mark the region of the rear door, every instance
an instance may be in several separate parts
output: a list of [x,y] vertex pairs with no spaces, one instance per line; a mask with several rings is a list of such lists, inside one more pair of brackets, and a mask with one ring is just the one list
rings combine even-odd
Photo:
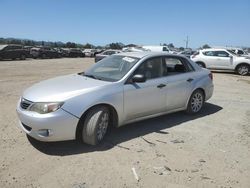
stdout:
[[166,57],[164,58],[167,69],[165,81],[167,83],[166,102],[166,111],[171,111],[179,109],[185,107],[190,96],[192,89],[192,85],[195,79],[194,74],[194,70],[190,64],[189,64],[185,58],[183,58],[172,56],[174,57]]

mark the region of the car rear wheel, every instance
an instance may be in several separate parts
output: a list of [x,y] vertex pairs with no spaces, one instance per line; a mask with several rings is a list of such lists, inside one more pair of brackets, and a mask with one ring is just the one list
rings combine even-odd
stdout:
[[99,106],[90,110],[85,117],[82,127],[82,138],[83,142],[92,145],[96,145],[102,141],[107,131],[108,127],[110,123],[110,113],[108,108],[104,106]]
[[238,74],[243,76],[247,75],[250,71],[250,66],[246,64],[241,64],[243,65],[239,65],[236,70]]
[[189,114],[194,114],[199,112],[202,108],[204,104],[204,100],[205,101],[203,92],[199,89],[197,90],[195,90],[192,94],[189,100],[188,106],[186,112]]
[[26,58],[27,57],[23,54],[21,54],[20,58],[21,60],[25,60]]

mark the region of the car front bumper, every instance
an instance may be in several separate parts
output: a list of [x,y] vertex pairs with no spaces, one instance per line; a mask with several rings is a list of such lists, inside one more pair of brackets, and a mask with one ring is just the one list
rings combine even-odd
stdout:
[[38,140],[43,141],[49,142],[52,141],[58,141],[71,140],[75,139],[75,135],[77,126],[79,119],[76,117],[70,114],[62,109],[57,110],[57,111],[46,114],[38,114],[38,113],[25,110],[22,109],[18,103],[17,109],[16,109],[20,122],[19,120],[19,125],[23,131],[32,137]]

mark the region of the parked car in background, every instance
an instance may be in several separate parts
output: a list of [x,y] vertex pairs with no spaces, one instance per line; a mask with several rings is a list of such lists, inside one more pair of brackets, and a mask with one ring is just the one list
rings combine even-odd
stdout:
[[95,49],[85,49],[82,51],[85,55],[85,57],[93,57],[97,54],[97,50]]
[[57,141],[78,139],[88,144],[95,145],[102,141],[105,135],[109,126],[119,127],[123,125],[145,119],[154,117],[165,114],[184,110],[189,114],[196,114],[203,108],[204,102],[212,96],[213,92],[213,86],[212,75],[210,71],[202,68],[184,56],[175,55],[164,53],[140,52],[130,52],[112,55],[95,64],[83,73],[73,74],[50,79],[36,84],[24,91],[17,105],[17,112],[20,122],[20,127],[25,133],[38,140],[45,141]]
[[229,50],[225,49],[221,49],[209,48],[211,49],[206,49],[200,50],[195,53],[191,56],[191,60],[195,62],[200,66],[205,68],[223,70],[229,70],[234,71],[241,75],[245,75],[249,74],[250,70],[250,58],[248,57],[239,56],[233,52]]
[[118,50],[107,50],[99,54],[96,54],[95,58],[95,62],[97,62],[103,59],[104,58],[114,54],[120,53],[122,51]]
[[196,51],[186,50],[178,53],[179,55],[183,55],[189,58],[191,57],[191,54],[192,56],[195,52]]
[[33,47],[35,48],[31,48],[30,52],[33,58],[40,58],[44,59],[49,58],[57,58],[61,57],[61,54],[54,49],[49,47]]
[[121,51],[126,52],[140,52],[149,51],[151,50],[147,50],[141,47],[125,47],[121,49],[123,50]]
[[163,52],[174,53],[167,47],[169,46],[143,46],[141,47],[148,51],[157,52]]
[[29,50],[25,49],[24,49],[22,45],[16,45],[10,44],[8,45],[0,45],[0,60],[6,59],[10,59],[14,60],[17,59],[24,60],[31,55],[29,55]]
[[85,57],[85,55],[81,50],[72,48],[73,49],[70,49],[68,53],[68,57]]
[[59,48],[58,51],[61,55],[63,57],[69,57],[70,48]]
[[250,53],[249,55],[247,52],[240,48],[228,48],[228,50],[229,50],[240,56],[250,57]]

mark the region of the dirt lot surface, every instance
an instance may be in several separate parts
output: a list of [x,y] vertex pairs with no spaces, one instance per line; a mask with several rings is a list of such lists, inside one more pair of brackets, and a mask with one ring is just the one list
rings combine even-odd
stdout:
[[[93,64],[94,60],[89,58],[78,58],[74,59],[33,60],[19,61],[0,61],[0,159],[0,187],[68,187],[79,188],[102,187],[150,187],[154,188],[163,187],[193,187],[197,188],[206,187],[242,187],[246,188],[250,187],[250,76],[243,77],[228,73],[214,73],[214,81],[215,87],[214,96],[206,104],[204,109],[199,115],[189,116],[182,112],[159,117],[132,124],[118,129],[113,129],[107,136],[103,143],[96,147],[79,144],[73,141],[50,143],[41,143],[27,138],[23,131],[17,126],[18,122],[15,110],[17,101],[24,89],[39,81],[60,75],[79,72]],[[139,180],[135,178],[132,168],[134,168]]]

